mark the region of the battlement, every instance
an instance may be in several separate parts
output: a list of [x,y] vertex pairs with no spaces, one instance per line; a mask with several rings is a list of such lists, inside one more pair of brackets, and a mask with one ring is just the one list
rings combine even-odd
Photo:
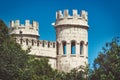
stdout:
[[41,56],[45,57],[54,58],[55,60],[56,56],[56,42],[44,40],[36,40],[32,38],[23,38],[17,37],[15,38],[14,38],[17,43],[21,45],[24,50],[27,50],[29,48],[30,49],[30,53],[29,54],[37,56]]
[[73,10],[72,13],[72,17],[69,13],[69,10],[64,10],[62,14],[62,11],[60,9],[57,13],[56,11],[56,19],[60,19],[71,18],[69,19],[73,18],[74,20],[74,18],[81,19],[85,19],[87,22],[88,18],[87,17],[88,13],[84,10],[81,11],[81,15],[80,13],[79,15],[77,10]]
[[56,23],[53,23],[53,24],[55,27],[59,25],[69,25],[67,24],[72,25],[78,25],[87,26],[88,28],[88,23],[87,25],[88,21],[88,15],[87,17],[88,13],[84,10],[83,9],[79,15],[77,10],[73,10],[72,13],[72,17],[70,14],[68,10],[64,10],[63,13],[60,9],[57,13],[56,11]]
[[24,46],[28,46],[35,47],[33,46],[44,48],[56,48],[56,42],[44,40],[37,40],[26,38],[21,38],[23,39],[19,38],[15,38],[15,41],[20,44]]
[[20,21],[21,20],[14,20],[16,21],[13,20],[11,21],[10,22],[10,34],[19,34],[21,30],[23,33],[21,34],[25,35],[23,34],[31,35],[35,35],[39,36],[38,30],[39,28],[38,29],[39,25],[37,21],[32,21],[32,24],[30,24],[30,20],[25,20],[25,24],[21,24]]
[[34,29],[38,29],[39,24],[38,23],[37,21],[32,21],[32,24],[30,24],[30,20],[25,20],[25,24],[20,24],[20,20],[14,20],[16,21],[12,20],[10,22],[10,27],[13,27],[11,28],[16,27],[33,27]]

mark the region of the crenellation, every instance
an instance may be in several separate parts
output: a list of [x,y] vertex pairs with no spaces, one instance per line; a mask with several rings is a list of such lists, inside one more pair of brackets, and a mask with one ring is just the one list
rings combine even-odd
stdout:
[[69,15],[68,10],[64,10],[64,18],[68,18]]
[[[12,19],[12,21],[10,21],[10,32],[8,33],[13,34],[18,34],[23,35],[21,36],[28,35],[28,36],[35,35],[31,37],[36,38],[40,37],[39,36],[38,30],[38,26],[39,26],[37,21],[33,21],[32,25],[31,23],[30,25],[30,20],[25,20],[25,24],[21,24],[20,21],[21,20],[15,20],[15,23]],[[22,34],[20,34],[20,31],[22,31]]]
[[[79,14],[77,10],[73,9],[72,14],[73,15],[70,15],[69,10],[67,10],[67,9],[63,11],[63,14],[61,10],[60,9],[57,13],[56,11],[56,20],[58,21],[66,19],[70,19],[68,20],[73,19],[73,21],[76,20],[83,20],[84,22],[84,19],[87,23],[88,18],[87,20],[87,15],[88,15],[86,11],[84,10],[82,10],[80,14]],[[57,22],[56,21],[56,23],[57,23]]]
[[38,27],[39,25],[37,21],[33,21],[32,23],[32,27],[33,27],[38,30]]
[[30,26],[30,20],[25,20],[25,26]]
[[78,14],[77,10],[73,10],[73,18],[78,18],[79,17]]
[[[34,46],[46,48],[56,48],[56,42],[49,41],[43,40],[37,40],[25,38],[23,40],[22,38],[22,43],[26,43],[23,45],[28,46],[32,46],[33,47]],[[14,39],[18,42],[16,43],[21,43],[21,38],[16,38]]]
[[12,20],[10,22],[10,27],[13,27],[11,28],[16,27],[22,27],[29,28],[33,27],[33,29],[38,29],[39,24],[38,23],[37,21],[32,21],[32,24],[30,24],[30,20],[25,20],[25,24],[21,24],[20,21],[21,20],[14,20],[16,21]]
[[17,27],[20,26],[20,20],[15,20],[15,25],[13,26]]
[[58,17],[61,18],[63,18],[63,15],[61,9],[58,13]]
[[84,10],[82,10],[81,13],[81,17],[87,21],[88,21],[88,15],[87,17],[88,13]]
[[22,27],[26,26],[24,24],[20,24],[21,28]]
[[[87,20],[88,22],[87,17],[87,13],[86,11],[82,11],[81,15],[79,14],[77,10],[74,9],[72,12],[73,13],[71,17],[68,11],[69,10],[64,10],[63,17],[63,18],[58,17],[54,25],[55,29],[56,29],[57,37],[56,36],[58,42],[60,43],[57,45],[59,48],[58,56],[59,54],[58,60],[62,62],[60,62],[58,63],[59,67],[58,66],[58,70],[68,72],[72,69],[77,67],[81,65],[85,66],[84,62],[88,63],[87,59],[85,60],[84,58],[87,54],[87,49],[84,44],[80,44],[82,40],[85,43],[88,39],[87,33],[88,27]],[[63,43],[64,40],[67,43]],[[61,45],[58,45],[60,44],[61,42]],[[79,54],[82,53],[82,55]],[[67,48],[64,48],[65,47]]]

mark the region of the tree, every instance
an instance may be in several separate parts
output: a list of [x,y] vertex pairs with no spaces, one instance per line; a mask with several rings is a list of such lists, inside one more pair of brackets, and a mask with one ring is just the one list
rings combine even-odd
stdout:
[[8,28],[7,27],[1,19],[0,22],[0,45],[3,41],[4,43],[4,39],[8,38]]
[[58,72],[58,74],[57,79],[55,79],[56,80],[58,79],[59,80],[88,80],[88,77],[89,67],[86,63],[86,66],[80,66],[77,68],[72,69],[71,71],[67,73],[63,72]]
[[48,64],[48,59],[44,58],[37,58],[34,56],[28,54],[29,50],[22,50],[21,46],[17,43],[14,40],[9,34],[8,32],[8,28],[1,19],[0,22],[0,80],[81,80],[79,79],[84,80],[85,78],[84,74],[85,75],[87,75],[88,69],[89,68],[81,67],[77,69],[74,69],[70,72],[68,73],[60,72],[51,68],[50,64]]
[[15,80],[19,77],[22,70],[26,67],[28,58],[29,58],[27,53],[29,52],[22,50],[21,46],[14,41],[13,38],[12,39],[8,33],[8,29],[7,27],[1,19],[0,21],[0,79],[5,80],[10,80],[8,79]]
[[0,21],[0,79],[5,80],[51,80],[53,78],[54,80],[54,76],[56,72],[56,71],[52,69],[50,65],[48,64],[48,60],[45,58],[37,59],[33,56],[32,55],[28,55],[28,50],[22,50],[21,46],[17,43],[15,42],[13,38],[9,35],[8,28],[1,19]]
[[112,80],[120,80],[120,75],[119,77],[120,73],[120,48],[119,39],[118,37],[114,39],[113,40],[113,41],[109,43],[108,44],[107,42],[105,47],[103,47],[103,51],[101,52],[100,53],[96,59],[94,61],[94,69],[90,77],[91,79],[92,80],[109,80],[107,79]]
[[89,67],[86,63],[86,66],[81,66],[78,68],[76,68],[70,71],[70,73],[67,73],[66,77],[68,78],[65,80],[88,80],[88,75]]
[[[44,58],[39,58],[41,59],[34,59],[30,61],[28,67],[29,65],[29,69],[33,72],[33,74],[32,78],[36,80],[50,80],[54,78],[55,72],[51,67],[49,63],[48,65],[48,59]],[[37,78],[39,79],[36,79]]]

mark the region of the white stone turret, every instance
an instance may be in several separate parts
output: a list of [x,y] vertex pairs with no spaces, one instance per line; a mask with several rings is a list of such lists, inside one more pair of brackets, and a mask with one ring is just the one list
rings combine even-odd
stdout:
[[30,48],[30,50],[29,54],[32,55],[36,56],[38,58],[45,57],[49,59],[49,64],[50,64],[52,68],[56,69],[56,42],[51,41],[41,40],[38,39],[39,35],[38,28],[39,30],[38,26],[39,26],[37,21],[33,21],[32,24],[31,24],[29,20],[25,20],[25,24],[21,24],[19,20],[14,20],[16,21],[11,20],[13,21],[10,21],[10,29],[9,34],[13,36],[16,42],[20,44],[25,51],[26,49]]
[[[38,23],[39,22],[33,21],[31,25],[29,20],[25,20],[25,24],[20,24],[20,21],[18,20],[12,21],[14,20],[10,21],[10,33],[11,35],[15,35],[15,37],[18,36],[16,37],[21,37],[22,34],[23,39],[25,37],[32,38],[36,40],[37,40],[39,36],[38,27],[39,26]],[[21,33],[20,34],[20,32],[21,32]]]
[[87,12],[83,10],[80,15],[79,13],[78,15],[78,11],[77,10],[73,10],[73,14],[72,16],[70,15],[68,10],[64,10],[64,12],[60,11],[56,12],[56,22],[52,24],[54,25],[52,26],[54,26],[56,30],[57,46],[57,63],[58,61],[57,65],[57,69],[61,71],[69,72],[71,69],[76,68],[80,66],[85,66],[85,63],[88,63],[88,23]]

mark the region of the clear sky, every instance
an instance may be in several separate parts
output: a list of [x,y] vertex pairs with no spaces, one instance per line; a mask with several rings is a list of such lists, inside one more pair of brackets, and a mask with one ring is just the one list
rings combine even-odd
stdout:
[[92,66],[92,64],[94,60],[97,56],[99,52],[100,51],[101,51],[106,42],[111,41],[113,37],[118,36],[120,36],[120,25],[119,27],[120,21],[120,0],[0,0],[0,19],[4,20],[4,22],[8,25],[9,25],[9,21],[12,20],[20,19],[22,24],[25,22],[23,21],[27,19],[31,20],[35,20],[39,22],[40,28],[39,27],[40,35],[41,35],[40,39],[45,40],[49,40],[54,41],[56,40],[55,31],[51,23],[55,21],[55,15],[56,11],[60,10],[69,9],[71,14],[72,9],[77,9],[79,13],[81,10],[85,10],[88,11],[89,27],[89,32],[88,30],[89,36],[89,41],[88,39],[89,49],[89,62]]

